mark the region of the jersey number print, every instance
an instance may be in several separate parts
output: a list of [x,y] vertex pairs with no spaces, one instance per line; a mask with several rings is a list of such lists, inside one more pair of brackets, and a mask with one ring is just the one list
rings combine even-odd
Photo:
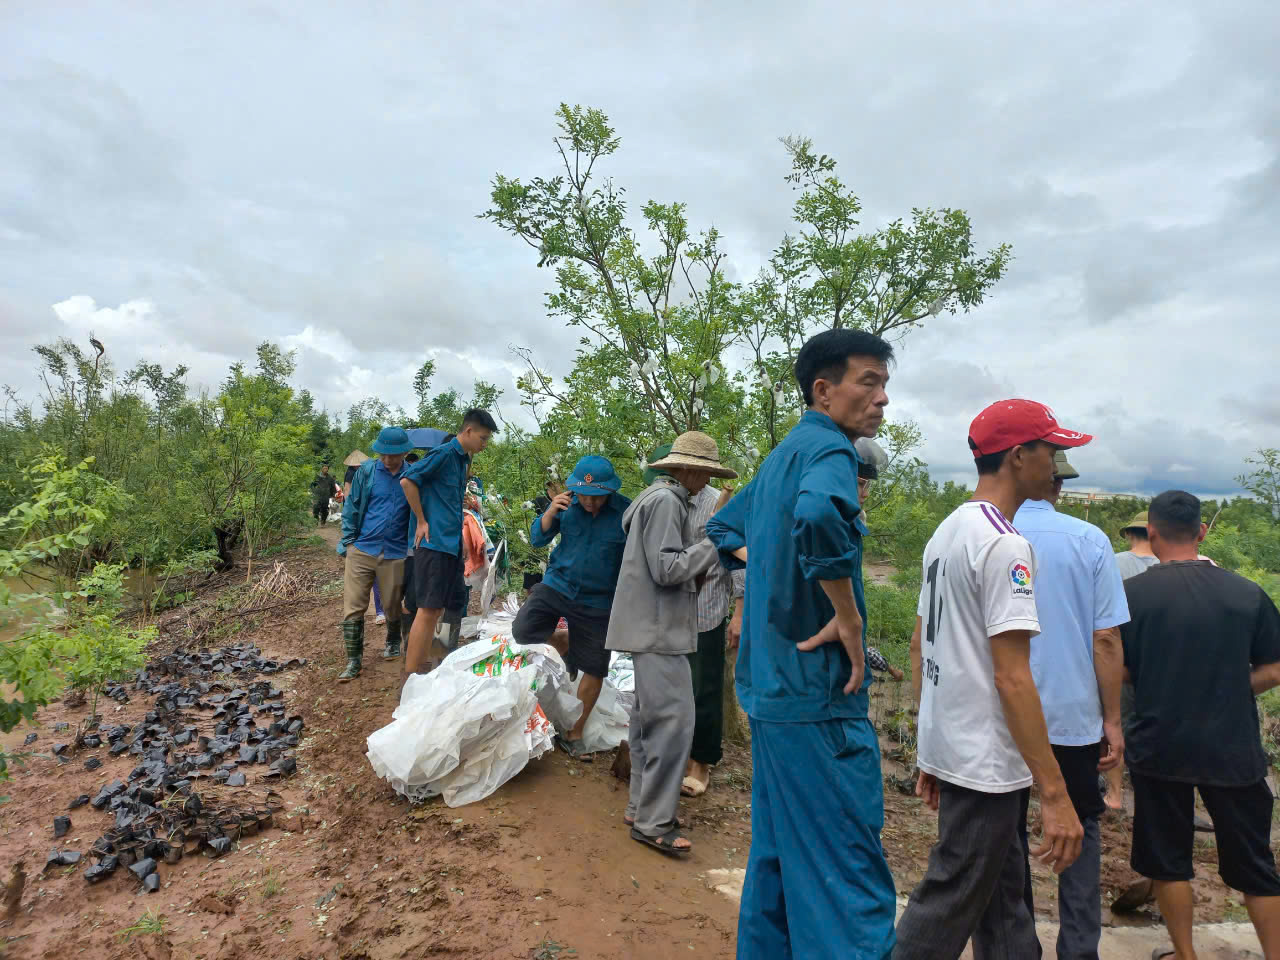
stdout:
[[[926,639],[930,646],[930,651],[935,650],[941,619],[942,608],[941,603],[937,598],[937,580],[939,573],[940,559],[935,559],[928,568],[927,581],[929,592],[929,603],[928,620],[926,626]],[[940,679],[940,667],[931,655],[925,661],[925,675],[936,687]],[[941,574],[945,577],[945,566]]]

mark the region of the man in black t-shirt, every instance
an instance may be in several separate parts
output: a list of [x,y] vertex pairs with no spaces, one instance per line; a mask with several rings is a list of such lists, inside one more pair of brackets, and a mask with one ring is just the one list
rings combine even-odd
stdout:
[[1158,902],[1174,946],[1160,956],[1192,957],[1193,791],[1198,789],[1215,827],[1221,879],[1242,894],[1267,958],[1280,958],[1280,879],[1269,843],[1273,798],[1266,782],[1267,761],[1261,742],[1255,696],[1280,684],[1280,614],[1267,594],[1251,581],[1196,557],[1204,532],[1198,498],[1181,491],[1168,491],[1153,499],[1148,514],[1149,539],[1159,564],[1125,582],[1131,621],[1121,628],[1126,672],[1135,689],[1135,708],[1126,753],[1134,788],[1135,810],[1131,864],[1135,871],[1153,879]]

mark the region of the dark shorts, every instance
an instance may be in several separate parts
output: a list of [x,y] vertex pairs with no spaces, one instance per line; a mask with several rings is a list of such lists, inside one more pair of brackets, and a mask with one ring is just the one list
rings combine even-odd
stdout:
[[1140,875],[1163,881],[1187,881],[1193,878],[1194,812],[1194,791],[1198,789],[1214,826],[1221,879],[1228,886],[1250,896],[1280,896],[1280,878],[1270,846],[1270,834],[1273,798],[1265,779],[1246,787],[1215,787],[1156,779],[1130,770],[1135,802],[1131,865]]
[[406,565],[406,576],[405,605],[412,614],[418,609],[465,611],[466,599],[463,561],[461,555],[453,556],[424,547],[418,547],[413,551],[411,570]]
[[609,608],[595,608],[573,602],[544,583],[539,583],[532,590],[513,623],[513,639],[522,644],[546,643],[562,617],[567,621],[569,637],[569,649],[564,661],[569,668],[594,677],[603,678],[608,672],[610,655],[605,648],[610,612]]
[[411,549],[407,554],[404,562],[403,575],[403,589],[402,598],[403,614],[413,615],[416,611],[416,603],[413,597],[413,553]]
[[1067,746],[1053,745],[1052,750],[1060,768],[1070,798],[1078,818],[1082,821],[1099,816],[1105,811],[1105,805],[1100,787],[1097,767],[1101,756],[1101,743],[1082,746]]

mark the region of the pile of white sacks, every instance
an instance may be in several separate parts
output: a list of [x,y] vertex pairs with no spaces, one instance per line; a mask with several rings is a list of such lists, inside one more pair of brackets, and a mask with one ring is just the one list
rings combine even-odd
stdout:
[[[377,776],[386,779],[397,792],[416,802],[439,794],[451,808],[484,799],[554,745],[553,731],[567,732],[581,715],[581,704],[560,654],[548,644],[520,646],[511,639],[511,625],[518,607],[514,595],[488,617],[465,619],[462,634],[481,637],[456,649],[431,673],[408,678],[391,723],[369,735],[367,756]],[[634,689],[627,658],[616,657],[583,734],[586,749],[592,752],[610,751],[626,738]]]

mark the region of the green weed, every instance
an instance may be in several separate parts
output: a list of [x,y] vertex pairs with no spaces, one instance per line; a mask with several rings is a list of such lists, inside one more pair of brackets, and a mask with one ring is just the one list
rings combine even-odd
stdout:
[[163,915],[157,914],[152,910],[148,909],[134,924],[120,931],[115,935],[123,942],[129,942],[135,935],[154,934],[163,934],[168,919]]

